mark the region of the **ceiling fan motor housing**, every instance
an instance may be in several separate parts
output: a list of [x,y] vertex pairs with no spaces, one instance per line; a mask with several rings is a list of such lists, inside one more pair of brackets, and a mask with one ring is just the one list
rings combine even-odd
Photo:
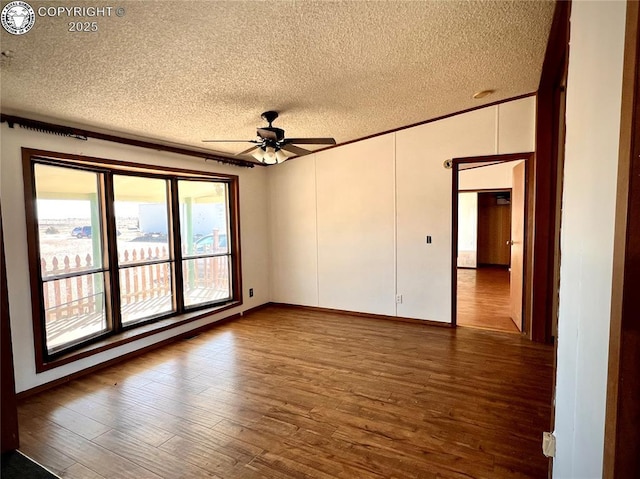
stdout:
[[286,132],[282,129],[274,127],[264,127],[257,129],[257,136],[261,139],[268,140],[276,142],[279,142],[283,140]]
[[[285,138],[285,132],[282,128],[273,127],[272,124],[278,117],[278,112],[270,110],[262,113],[261,118],[268,122],[268,126],[256,129],[257,138],[252,140],[244,140],[254,145],[248,149],[236,154],[237,155],[245,155],[250,154],[259,161],[266,164],[271,164],[280,163],[288,159],[282,149],[297,156],[302,156],[313,152],[295,145],[296,143],[318,145],[336,145],[335,138]],[[206,142],[221,142],[230,141],[235,142],[243,140],[202,140]]]
[[278,112],[274,111],[266,111],[261,114],[261,118],[268,122],[270,127],[273,121],[279,117]]

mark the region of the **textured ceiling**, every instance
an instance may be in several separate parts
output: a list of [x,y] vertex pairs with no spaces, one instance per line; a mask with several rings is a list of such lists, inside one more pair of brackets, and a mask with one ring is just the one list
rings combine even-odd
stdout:
[[[89,129],[114,132],[234,154],[250,146],[242,143],[204,144],[201,139],[254,139],[256,127],[264,125],[259,113],[272,108],[282,113],[274,125],[285,129],[288,137],[333,136],[340,143],[491,102],[536,91],[553,14],[553,1],[510,1],[329,2],[325,1],[272,2],[114,1],[112,16],[91,18],[37,17],[32,31],[16,37],[2,30],[1,47],[3,54],[0,70],[2,112]],[[70,20],[97,21],[98,33],[74,33],[68,31]],[[472,100],[473,92],[491,88],[497,92],[481,100]],[[36,8],[65,2],[30,2]],[[115,16],[115,7],[124,7],[124,17]]]

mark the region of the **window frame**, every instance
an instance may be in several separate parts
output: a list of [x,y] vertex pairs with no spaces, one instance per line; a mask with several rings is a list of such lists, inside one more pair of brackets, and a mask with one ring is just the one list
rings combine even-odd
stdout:
[[[22,148],[25,212],[29,265],[36,372],[42,372],[81,359],[135,340],[165,331],[212,314],[242,305],[242,290],[238,176],[201,171],[151,165],[26,148]],[[108,297],[106,308],[111,310],[108,318],[109,330],[50,354],[47,348],[43,286],[43,278],[40,266],[40,248],[36,205],[35,164],[45,164],[67,168],[73,168],[102,174],[100,188],[104,190],[101,195],[103,258],[102,271],[109,277],[105,281],[105,293]],[[169,248],[170,256],[168,263],[172,270],[172,299],[176,305],[175,311],[140,320],[123,326],[120,311],[119,265],[117,253],[117,235],[114,200],[113,176],[122,174],[140,177],[160,178],[168,181]],[[179,180],[195,180],[226,183],[228,208],[228,245],[230,298],[185,308],[182,290],[182,262],[178,186]]]
[[[128,172],[112,169],[109,181],[111,183],[108,188],[107,199],[113,210],[108,220],[114,232],[116,241],[112,241],[110,237],[107,241],[111,266],[109,270],[111,275],[118,277],[112,279],[117,299],[112,298],[112,304],[117,304],[118,308],[113,311],[118,320],[114,326],[120,333],[132,329],[170,317],[181,314],[178,304],[178,297],[175,284],[179,273],[175,266],[176,259],[175,254],[175,238],[173,217],[172,184],[175,176],[155,175]],[[165,200],[167,208],[167,234],[169,259],[151,262],[138,262],[134,264],[120,265],[117,244],[117,229],[115,211],[116,194],[113,179],[114,175],[129,176],[140,178],[160,179],[166,181],[166,196]],[[175,310],[165,313],[161,313],[147,317],[125,324],[122,319],[120,276],[121,270],[145,266],[153,264],[168,264],[171,276],[172,305]]]

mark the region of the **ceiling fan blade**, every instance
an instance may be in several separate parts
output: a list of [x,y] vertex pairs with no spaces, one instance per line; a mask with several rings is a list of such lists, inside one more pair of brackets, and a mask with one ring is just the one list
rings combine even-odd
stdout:
[[203,142],[242,142],[259,143],[258,141],[254,140],[200,140]]
[[278,136],[276,132],[271,129],[265,128],[258,128],[257,131],[258,135],[262,138],[271,140],[276,141],[278,141]]
[[260,148],[260,145],[255,145],[239,153],[236,153],[236,156],[248,154],[256,149]]
[[281,146],[281,150],[285,150],[300,156],[306,155],[312,153],[312,151],[308,150],[289,144],[285,144]]
[[303,144],[318,144],[335,145],[337,141],[333,138],[288,138],[284,140],[286,143]]

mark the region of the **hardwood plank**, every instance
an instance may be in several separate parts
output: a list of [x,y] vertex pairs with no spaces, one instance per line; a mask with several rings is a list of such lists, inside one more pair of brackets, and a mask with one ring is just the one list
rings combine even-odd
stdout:
[[[335,434],[328,436],[301,430],[285,441],[287,447],[280,451],[280,454],[290,457],[302,462],[314,464],[314,467],[319,467],[323,470],[332,472],[337,477],[342,477],[346,479],[354,477],[363,478],[381,478],[392,477],[399,473],[391,468],[381,468],[363,460],[363,456],[354,451],[354,442],[350,440],[346,442]],[[321,466],[315,466],[313,459],[320,461]]]
[[42,410],[41,416],[48,420],[65,428],[87,439],[92,439],[108,431],[112,428],[85,415],[68,408],[59,405],[51,410],[47,409]]
[[20,451],[40,464],[45,465],[50,470],[55,473],[60,474],[69,467],[77,463],[74,459],[47,444],[39,435],[27,430],[21,426],[24,420],[20,419],[20,429],[25,433],[20,436]]
[[252,445],[265,451],[271,449],[275,445],[279,444],[282,436],[285,437],[294,433],[298,429],[293,426],[277,421],[262,421],[262,424],[254,423],[247,425],[238,423],[228,420],[223,420],[213,428],[213,430],[226,436],[236,438],[244,442]]
[[[459,447],[454,451],[450,450],[450,444],[435,437],[431,433],[417,430],[412,432],[408,431],[401,432],[393,436],[388,436],[363,428],[354,428],[347,426],[341,426],[334,436],[348,443],[354,443],[354,450],[376,451],[371,456],[382,472],[388,469],[388,462],[381,458],[387,457],[399,460],[402,468],[408,467],[401,472],[406,477],[421,477],[421,471],[438,471],[446,476],[455,476],[459,474],[459,464],[462,460],[474,463],[474,477],[492,477],[494,457],[480,450],[474,451],[471,447],[463,452]],[[415,440],[420,437],[420,447]]]
[[[90,465],[90,469],[105,477],[117,479],[157,479],[161,477],[144,468],[140,467],[119,455],[96,444],[64,428],[40,418],[33,418],[30,422],[22,421],[21,427],[26,433],[37,437],[47,444],[78,462],[86,466]],[[42,463],[43,466],[48,467],[47,463]]]
[[517,333],[519,330],[511,318],[510,308],[509,285],[509,272],[506,268],[482,267],[475,269],[458,269],[457,288],[457,325]]
[[[151,445],[158,446],[171,438],[174,434],[157,426],[157,424],[164,425],[172,417],[155,415],[150,418],[144,411],[130,407],[124,407],[122,400],[115,400],[111,397],[89,395],[79,398],[72,392],[68,386],[64,386],[53,391],[46,399],[46,404],[40,404],[44,411],[51,409],[55,410],[61,404],[66,402],[68,410],[78,414],[78,417],[89,422],[93,421],[106,426],[101,427],[102,433],[112,428],[128,434]],[[25,407],[30,413],[37,412],[36,405],[44,399],[39,396],[27,399]],[[54,413],[49,413],[52,418]]]
[[139,441],[125,434],[113,430],[103,434],[92,441],[109,450],[154,473],[163,478],[170,479],[170,478],[195,479],[206,477],[219,478],[215,474],[183,460],[178,456],[151,446],[141,441]]
[[[25,400],[19,406],[21,435],[27,438],[28,450],[48,468],[52,464],[74,477],[144,477],[301,478],[487,478],[545,477],[548,463],[540,449],[541,433],[549,426],[553,348],[531,342],[517,335],[470,328],[451,329],[292,308],[268,307],[204,333]],[[109,429],[96,437],[102,426]]]
[[63,471],[60,475],[65,479],[107,479],[101,475],[95,472],[81,464],[77,463],[69,467]]
[[329,440],[322,439],[324,436],[308,431],[301,430],[285,441],[287,447],[281,449],[277,454],[282,458],[290,459],[312,469],[311,477],[315,477],[320,473],[330,474],[330,477],[348,479],[356,478],[363,479],[381,479],[385,477],[357,466],[344,454],[345,448],[338,440],[329,436]]
[[247,467],[259,471],[268,477],[306,478],[331,479],[335,477],[309,465],[295,460],[282,454],[265,452],[253,460]]
[[224,478],[229,477],[238,465],[248,464],[255,456],[247,455],[233,457],[228,455],[223,452],[218,450],[209,443],[205,442],[198,442],[187,439],[180,436],[175,436],[160,446],[159,449],[166,451],[175,456],[181,457],[188,462]]

